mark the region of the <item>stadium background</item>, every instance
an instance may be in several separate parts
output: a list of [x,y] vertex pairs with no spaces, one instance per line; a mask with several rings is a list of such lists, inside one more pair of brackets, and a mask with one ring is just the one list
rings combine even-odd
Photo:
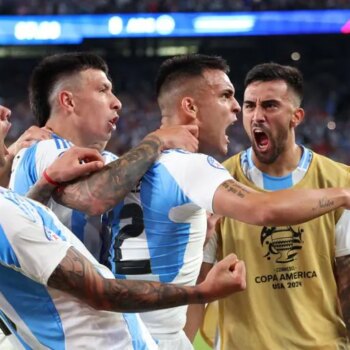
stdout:
[[[350,0],[268,0],[145,0],[141,1],[123,0],[0,0],[0,103],[11,108],[13,125],[8,142],[15,140],[34,120],[29,108],[27,97],[27,85],[31,70],[43,56],[57,52],[84,50],[94,51],[102,55],[109,65],[116,92],[123,104],[117,131],[107,147],[115,153],[122,154],[137,143],[145,134],[159,125],[160,117],[154,95],[154,79],[157,68],[164,59],[175,54],[195,52],[220,55],[227,59],[231,67],[230,77],[235,86],[238,100],[242,102],[243,80],[246,73],[254,64],[271,61],[297,66],[303,72],[305,79],[305,95],[303,106],[306,110],[306,119],[297,131],[298,141],[318,152],[345,163],[350,164],[350,71],[350,36],[343,32],[312,33],[301,29],[299,34],[262,35],[254,33],[245,35],[227,34],[223,35],[179,36],[173,37],[169,35],[157,37],[150,36],[101,38],[89,38],[73,44],[62,43],[26,41],[10,43],[3,40],[6,21],[11,18],[20,21],[37,19],[31,15],[95,15],[90,18],[91,22],[105,14],[135,15],[141,13],[156,16],[161,13],[172,15],[175,11],[187,15],[206,12],[212,16],[225,13],[229,15],[265,14],[267,10],[280,14],[286,23],[291,13],[302,10],[307,12],[350,9]],[[240,119],[230,130],[231,141],[229,155],[243,149],[248,143]],[[195,345],[198,350],[206,350],[198,338]]]

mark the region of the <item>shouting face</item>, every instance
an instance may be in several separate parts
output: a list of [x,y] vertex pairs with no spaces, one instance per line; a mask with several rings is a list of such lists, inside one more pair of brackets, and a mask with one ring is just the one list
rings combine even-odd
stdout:
[[198,97],[196,104],[198,108],[197,116],[199,129],[199,135],[200,151],[206,153],[219,153],[223,155],[227,154],[229,140],[226,132],[227,128],[237,120],[236,114],[240,112],[241,108],[234,96],[235,92],[234,88],[227,74],[220,70],[206,70],[203,74],[204,79],[202,79]]
[[243,113],[243,122],[245,130],[249,137],[255,154],[260,163],[271,164],[294,142],[294,127],[300,122],[300,111],[298,99],[294,93],[283,80],[274,80],[265,82],[261,81],[254,82],[247,86],[244,94]]

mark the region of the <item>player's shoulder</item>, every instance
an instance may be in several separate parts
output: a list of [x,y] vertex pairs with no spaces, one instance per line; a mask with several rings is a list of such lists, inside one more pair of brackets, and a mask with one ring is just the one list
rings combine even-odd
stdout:
[[168,150],[162,151],[161,155],[159,158],[159,162],[166,162],[173,161],[184,162],[188,162],[194,160],[203,158],[203,154],[190,152],[182,149],[172,149]]
[[174,164],[175,162],[178,164],[185,163],[196,156],[196,153],[192,153],[182,149],[168,149],[170,150],[165,150],[163,151],[155,164]]
[[314,152],[312,152],[313,156],[313,161],[312,165],[314,164],[315,166],[323,168],[327,168],[334,171],[339,170],[342,172],[344,171],[350,173],[350,166],[340,162],[336,161],[325,156]]
[[218,169],[224,169],[224,167],[213,157],[209,155],[201,153],[194,153],[190,152],[180,149],[173,149],[171,150],[167,150],[162,152],[161,156],[158,162],[166,165],[170,164],[174,167],[178,169],[182,166],[186,166],[187,170],[189,168],[201,166],[202,167],[212,167]]
[[41,140],[30,146],[19,151],[16,156],[13,163],[12,170],[14,171],[21,166],[22,167],[30,167],[34,165],[38,166],[40,164],[46,167],[48,165],[57,158],[68,149],[74,145],[67,140],[62,138],[54,137],[47,140]]
[[241,161],[241,158],[246,156],[246,150],[245,152],[241,152],[231,156],[222,163],[224,167],[230,171],[232,173],[233,171]]
[[74,144],[70,141],[55,134],[53,134],[51,139],[40,141],[39,140],[40,145],[45,146],[51,147],[56,149],[60,151],[64,151],[72,147],[73,145]]
[[105,164],[107,164],[116,160],[119,158],[118,156],[111,152],[106,150],[105,150],[101,152],[101,154],[104,159]]
[[52,138],[38,141],[26,149],[25,152],[34,152],[32,151],[39,152],[47,152],[60,153],[65,151],[73,146],[73,144],[69,141],[60,137],[53,135]]
[[[3,209],[1,214],[4,214],[4,216],[1,216],[1,221],[5,220],[9,213],[14,214],[23,214],[27,217],[33,222],[37,221],[37,213],[34,213],[31,203],[36,203],[37,205],[41,205],[25,197],[20,195],[13,191],[9,189],[0,188],[0,201],[2,209]],[[19,215],[16,220],[19,219],[24,215]]]
[[187,155],[187,156],[192,154],[196,154],[198,153],[193,153],[185,150],[183,149],[177,148],[175,149],[170,149],[162,151],[161,156],[164,157],[174,157],[182,155]]

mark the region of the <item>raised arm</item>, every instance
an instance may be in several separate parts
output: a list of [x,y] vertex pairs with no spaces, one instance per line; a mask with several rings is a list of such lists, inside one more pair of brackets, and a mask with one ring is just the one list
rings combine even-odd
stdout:
[[213,209],[215,213],[241,221],[250,224],[262,226],[267,225],[271,226],[294,225],[308,221],[340,207],[350,208],[350,189],[340,188],[314,189],[284,190],[272,192],[257,192],[234,180],[229,180],[222,183],[216,191],[213,202]]
[[235,255],[229,255],[211,270],[204,282],[194,287],[189,287],[172,284],[162,284],[157,282],[105,279],[97,272],[92,264],[81,254],[71,247],[62,261],[49,278],[48,285],[53,288],[66,292],[85,302],[96,309],[120,312],[139,312],[166,308],[193,303],[206,303],[244,289],[246,285],[245,274],[245,266],[243,262],[238,260]]
[[97,215],[103,213],[117,204],[135,187],[140,179],[151,165],[155,162],[162,150],[172,148],[182,148],[192,151],[196,151],[198,147],[198,142],[197,138],[198,130],[197,126],[177,126],[158,130],[146,136],[140,144],[115,161],[105,166],[104,168],[84,179],[78,180],[70,184],[57,194],[55,194],[55,199],[63,205],[82,211],[90,215]]

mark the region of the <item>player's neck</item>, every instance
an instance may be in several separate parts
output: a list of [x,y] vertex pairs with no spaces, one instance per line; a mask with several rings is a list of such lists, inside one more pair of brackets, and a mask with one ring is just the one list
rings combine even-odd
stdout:
[[280,154],[278,158],[274,162],[270,164],[262,163],[256,156],[253,150],[252,154],[252,158],[255,166],[262,172],[271,176],[280,177],[288,175],[296,169],[302,156],[303,150],[300,146],[294,143],[292,146],[286,148],[284,152]]
[[95,149],[101,152],[105,149],[106,142],[96,142],[92,143],[87,140],[81,134],[74,126],[67,125],[63,125],[63,123],[58,123],[49,120],[45,126],[50,129],[53,133],[73,143],[75,146],[84,147]]

